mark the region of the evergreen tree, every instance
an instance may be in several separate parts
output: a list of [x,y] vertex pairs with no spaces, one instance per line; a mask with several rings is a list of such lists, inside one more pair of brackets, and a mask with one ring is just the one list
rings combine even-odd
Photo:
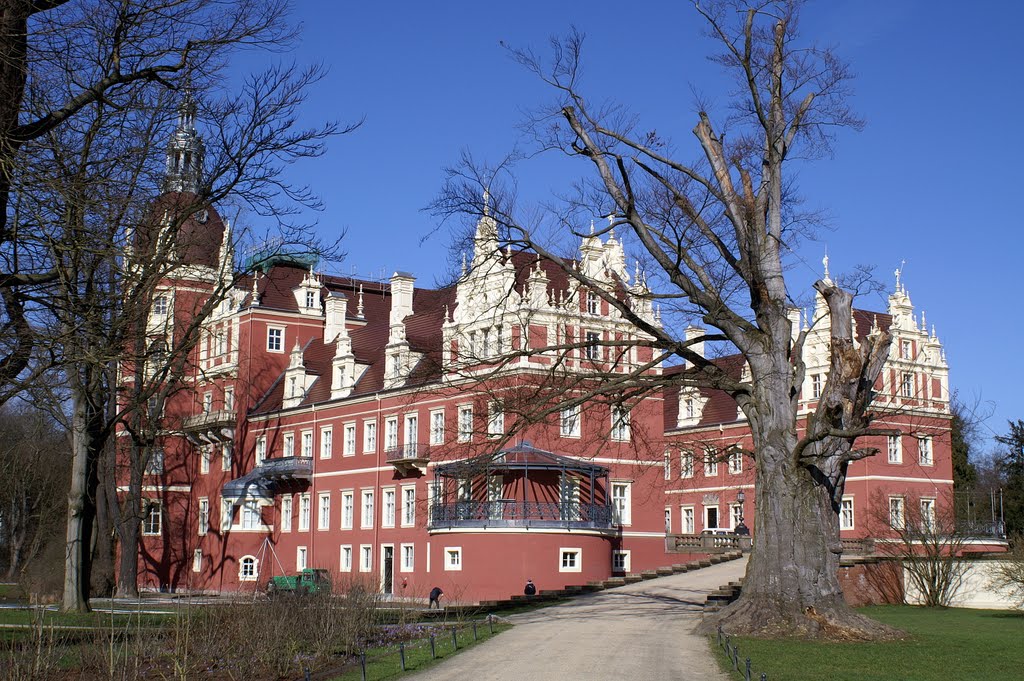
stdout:
[[1009,433],[995,438],[1005,449],[997,459],[997,468],[1004,486],[1003,501],[1007,536],[1018,536],[1024,533],[1024,420],[1019,419],[1015,421],[1008,421]]

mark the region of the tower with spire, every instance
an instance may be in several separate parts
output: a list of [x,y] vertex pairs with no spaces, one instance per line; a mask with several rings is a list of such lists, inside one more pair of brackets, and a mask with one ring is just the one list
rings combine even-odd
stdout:
[[177,125],[168,145],[166,157],[166,175],[163,189],[167,192],[183,192],[198,193],[204,158],[204,147],[202,139],[195,128],[196,104],[191,89],[187,87],[179,104]]

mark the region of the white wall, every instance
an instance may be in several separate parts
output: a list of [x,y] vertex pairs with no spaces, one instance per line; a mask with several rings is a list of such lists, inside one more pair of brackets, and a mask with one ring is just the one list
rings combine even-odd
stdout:
[[[993,583],[996,569],[1003,561],[985,560],[983,561],[964,561],[965,571],[961,586],[953,599],[951,605],[957,607],[983,609],[1013,609],[1020,606],[1010,591],[994,587]],[[905,571],[904,578],[907,604],[922,604],[922,598],[915,588],[909,575]]]

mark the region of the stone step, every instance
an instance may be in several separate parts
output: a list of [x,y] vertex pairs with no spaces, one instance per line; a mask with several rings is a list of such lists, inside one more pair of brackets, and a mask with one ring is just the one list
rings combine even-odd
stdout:
[[624,584],[630,584],[637,583],[643,581],[643,577],[638,574],[629,574],[622,578],[624,580]]

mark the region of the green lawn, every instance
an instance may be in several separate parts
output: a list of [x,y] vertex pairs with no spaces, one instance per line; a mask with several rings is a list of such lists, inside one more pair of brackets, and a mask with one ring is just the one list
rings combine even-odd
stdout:
[[[755,680],[764,671],[769,681],[951,681],[955,680],[1016,681],[1024,677],[1024,612],[954,609],[930,609],[908,606],[876,606],[861,609],[864,614],[908,632],[909,640],[881,643],[818,643],[802,641],[773,641],[743,638],[734,640],[739,649],[741,671],[746,657],[751,657]],[[720,663],[725,667],[725,653],[716,645]],[[741,678],[734,672],[732,678]]]

